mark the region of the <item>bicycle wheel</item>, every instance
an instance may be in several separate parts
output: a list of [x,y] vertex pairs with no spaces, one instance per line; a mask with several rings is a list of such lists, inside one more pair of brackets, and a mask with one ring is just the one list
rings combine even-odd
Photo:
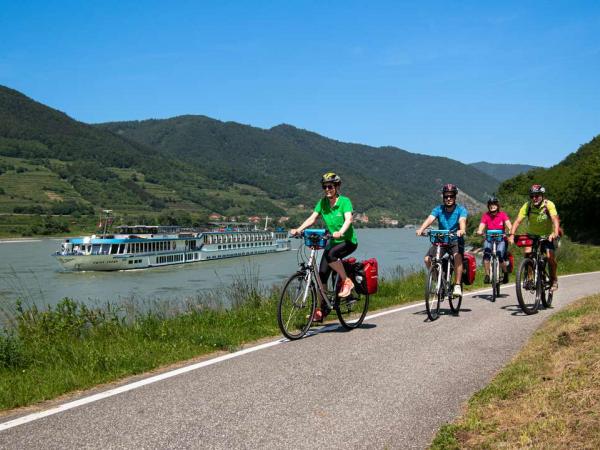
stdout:
[[499,294],[498,275],[498,258],[493,255],[491,260],[492,288],[492,302],[496,301],[497,294]]
[[439,317],[440,303],[442,295],[441,288],[441,279],[439,271],[439,266],[433,264],[428,273],[425,292],[425,301],[427,314],[430,321],[434,321]]
[[548,267],[546,264],[542,272],[543,274],[543,287],[542,291],[541,300],[543,306],[547,308],[551,306],[553,299],[553,291],[551,290],[551,286],[550,277],[548,271]]
[[454,297],[452,296],[452,292],[450,290],[449,299],[449,305],[451,310],[453,314],[458,315],[459,313],[462,301],[462,295],[459,297]]
[[[449,305],[451,310],[453,314],[458,315],[460,310],[460,308],[462,301],[462,295],[459,297],[453,297],[453,285],[451,284],[452,276],[452,272],[454,272],[454,266],[451,269],[450,277],[448,283],[448,288],[449,286],[448,293]],[[457,282],[460,282],[460,279],[457,274]]]
[[530,258],[524,258],[521,263],[516,275],[516,293],[519,304],[524,313],[529,315],[537,313],[539,306],[540,298],[537,291],[535,272],[536,269],[534,261]]
[[[369,293],[363,294],[357,291],[355,286],[352,290],[349,296],[344,298],[336,297],[334,304],[334,309],[343,328],[350,330],[357,328],[361,325],[368,311],[369,299]],[[358,282],[354,282],[356,287]]]
[[311,326],[312,320],[316,307],[316,292],[311,278],[306,276],[306,272],[298,272],[290,277],[284,286],[278,305],[277,318],[279,327],[284,336],[291,340],[295,340],[303,337]]

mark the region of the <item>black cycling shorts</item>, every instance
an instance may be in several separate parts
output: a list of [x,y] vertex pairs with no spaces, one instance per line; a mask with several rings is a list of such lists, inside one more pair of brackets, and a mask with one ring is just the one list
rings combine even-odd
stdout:
[[329,263],[337,261],[349,255],[355,251],[358,245],[348,241],[344,241],[344,242],[327,247],[324,252],[320,262],[319,271],[320,278],[323,284],[325,284],[331,272],[331,269]]
[[[443,247],[441,253],[442,256],[447,252],[453,255],[460,253],[462,255],[464,252],[464,239],[459,239],[450,243],[449,247]],[[426,255],[433,259],[435,257],[437,250],[437,245],[432,245],[428,251]]]

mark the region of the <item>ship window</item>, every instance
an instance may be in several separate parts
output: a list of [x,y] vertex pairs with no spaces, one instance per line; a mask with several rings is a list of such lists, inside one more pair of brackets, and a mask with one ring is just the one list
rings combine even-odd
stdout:
[[111,247],[110,253],[113,254],[117,254],[119,249],[119,245],[117,244],[112,244]]

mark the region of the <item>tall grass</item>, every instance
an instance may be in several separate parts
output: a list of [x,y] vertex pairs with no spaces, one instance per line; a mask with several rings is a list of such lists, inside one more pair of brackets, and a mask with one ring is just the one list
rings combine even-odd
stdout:
[[[232,351],[244,344],[265,337],[279,335],[276,319],[276,308],[281,285],[265,286],[260,283],[260,273],[250,265],[235,276],[233,282],[186,300],[184,304],[129,302],[91,307],[71,299],[63,299],[57,306],[40,308],[35,301],[36,292],[24,290],[23,299],[8,307],[0,308],[5,326],[0,333],[0,409],[13,408],[52,398],[67,392],[100,384],[219,350]],[[424,288],[424,270],[419,268],[399,269],[381,275],[379,292],[371,298],[371,310],[378,309],[422,299]],[[600,248],[580,246],[566,241],[561,249],[559,272],[592,270],[600,268]],[[478,269],[478,276],[472,288],[482,287],[482,271]]]

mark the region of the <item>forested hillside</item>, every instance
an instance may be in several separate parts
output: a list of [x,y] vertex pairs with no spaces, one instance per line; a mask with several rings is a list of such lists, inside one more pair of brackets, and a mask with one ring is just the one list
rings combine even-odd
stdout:
[[183,116],[170,119],[88,125],[35,101],[12,89],[0,85],[0,235],[65,232],[86,217],[90,218],[102,208],[114,209],[119,216],[132,220],[190,224],[206,221],[211,213],[244,218],[252,215],[277,217],[291,216],[290,223],[306,215],[320,195],[319,177],[324,171],[336,170],[344,178],[343,192],[351,197],[357,211],[368,214],[375,222],[384,217],[395,219],[402,223],[421,219],[439,199],[439,188],[445,182],[454,182],[467,194],[477,200],[484,200],[487,194],[496,190],[498,181],[469,166],[453,160],[415,154],[391,147],[379,148],[339,142],[289,125],[281,125],[268,130],[230,122],[225,123],[202,116]]
[[282,125],[266,130],[230,122],[225,123],[202,116],[180,116],[172,119],[109,123],[99,126],[131,140],[157,149],[164,155],[202,166],[205,173],[224,181],[251,185],[268,193],[271,197],[291,205],[308,204],[312,206],[318,193],[318,178],[323,172],[333,170],[344,178],[344,190],[353,200],[357,210],[365,212],[387,212],[405,219],[420,218],[433,202],[439,201],[439,188],[443,182],[454,182],[474,198],[482,200],[497,188],[497,181],[469,166],[450,159],[420,155],[390,147],[379,148],[340,142],[288,125]]
[[535,166],[519,164],[502,164],[485,162],[470,163],[471,166],[491,176],[499,181],[503,181],[538,167]]
[[506,181],[501,185],[499,192],[504,198],[511,199],[515,202],[523,202],[527,200],[529,186],[534,183],[542,183],[548,191],[547,197],[555,202],[563,225],[567,234],[574,239],[587,242],[600,243],[600,235],[598,231],[598,225],[600,218],[600,136],[597,136],[588,143],[581,146],[576,152],[572,153],[560,163],[548,169],[536,169]]

